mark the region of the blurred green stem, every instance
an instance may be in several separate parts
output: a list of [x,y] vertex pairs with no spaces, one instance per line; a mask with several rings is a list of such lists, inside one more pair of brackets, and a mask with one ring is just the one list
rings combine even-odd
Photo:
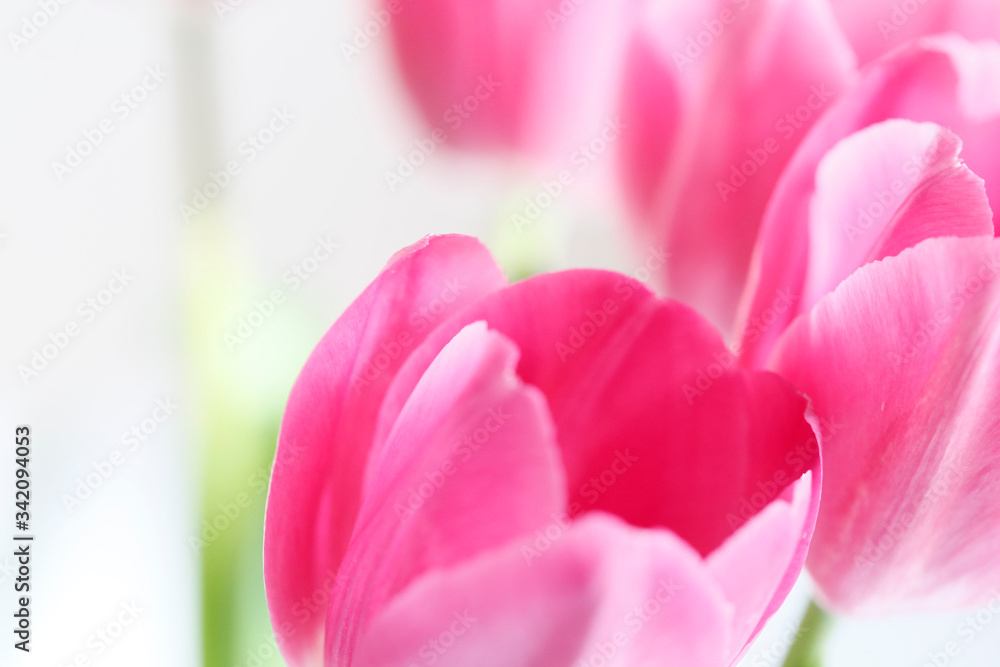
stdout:
[[832,623],[832,618],[813,600],[810,604],[801,622],[793,644],[784,663],[784,667],[821,667],[824,643]]

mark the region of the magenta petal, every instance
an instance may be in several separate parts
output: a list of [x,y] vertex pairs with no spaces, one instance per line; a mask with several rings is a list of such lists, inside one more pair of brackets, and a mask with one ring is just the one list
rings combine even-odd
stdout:
[[486,554],[458,567],[425,575],[395,599],[373,623],[359,653],[355,667],[408,667],[414,664],[434,664],[438,667],[568,667],[582,664],[649,665],[653,664],[716,667],[723,664],[729,618],[727,605],[697,554],[668,531],[635,529],[607,515],[590,515],[564,532],[539,553],[519,543]]
[[980,237],[964,239],[937,238],[860,269],[785,332],[775,352],[773,367],[809,395],[818,416],[838,426],[824,441],[824,496],[807,564],[828,603],[840,611],[883,612],[975,604],[986,599],[989,589],[1000,585],[1000,503],[1000,383],[1000,239]]
[[485,294],[505,285],[504,277],[487,251],[475,239],[457,236],[430,237],[397,254],[370,287],[342,315],[314,350],[293,388],[283,420],[269,494],[265,527],[264,569],[270,615],[283,653],[290,665],[305,665],[320,650],[325,613],[302,613],[302,604],[318,597],[326,599],[350,538],[361,499],[361,480],[377,414],[386,389],[401,364],[435,324]]
[[541,392],[522,383],[514,372],[518,354],[512,343],[480,322],[464,328],[434,360],[407,401],[374,467],[376,471],[366,491],[352,540],[339,573],[347,583],[332,596],[327,628],[327,664],[350,666],[355,643],[371,617],[413,578],[430,569],[450,566],[485,550],[550,524],[565,513],[565,479],[550,417]]
[[555,422],[569,486],[570,515],[597,509],[615,513],[636,526],[670,528],[706,556],[760,507],[747,511],[746,500],[780,472],[780,480],[770,499],[818,463],[814,446],[811,457],[786,460],[788,453],[815,440],[812,428],[805,420],[806,401],[786,382],[773,374],[741,371],[717,332],[693,310],[677,302],[657,300],[643,285],[615,273],[581,270],[538,276],[493,293],[436,332],[407,362],[386,397],[377,443],[428,364],[459,327],[470,321],[482,320],[514,341],[523,354],[516,370],[521,378],[544,393]]
[[[993,234],[993,221],[983,181],[958,158],[962,143],[954,134],[934,124],[891,119],[860,130],[835,145],[818,164],[809,209],[806,261],[802,263],[761,265],[758,284],[767,286],[783,280],[779,298],[769,302],[764,291],[755,297],[744,337],[743,362],[762,366],[772,343],[797,315],[808,310],[861,265],[895,254],[925,239],[937,236],[972,236]],[[776,256],[779,251],[768,246],[762,249],[767,256]],[[786,224],[798,225],[798,219],[790,216]],[[778,239],[768,235],[768,243]]]
[[990,43],[972,44],[954,36],[923,39],[867,67],[859,83],[846,92],[810,131],[776,185],[763,220],[735,330],[742,331],[743,359],[749,365],[764,365],[771,347],[790,318],[782,317],[789,294],[799,294],[810,262],[810,210],[817,185],[817,168],[826,155],[839,141],[863,128],[895,117],[940,124],[959,137],[964,145],[962,157],[975,174],[984,179],[991,208],[1000,207],[1000,165],[993,147],[1000,143],[1000,89],[993,83],[1000,79],[1000,45]]
[[623,139],[622,176],[645,241],[672,254],[665,273],[669,293],[693,306],[726,331],[731,326],[768,196],[787,162],[808,128],[848,84],[854,74],[854,58],[824,0],[756,0],[752,2],[653,2],[635,39],[623,80],[622,117],[629,127]]

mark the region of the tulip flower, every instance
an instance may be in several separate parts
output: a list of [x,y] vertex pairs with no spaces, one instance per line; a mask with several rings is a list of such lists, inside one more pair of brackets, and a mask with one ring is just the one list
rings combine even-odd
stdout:
[[[1000,38],[1000,7],[991,0],[712,0],[693,2],[670,0],[618,0],[602,3],[580,3],[567,0],[491,0],[483,2],[384,0],[382,14],[391,33],[401,77],[425,120],[435,131],[425,143],[447,142],[454,146],[569,159],[569,148],[595,138],[611,116],[628,129],[616,142],[621,187],[640,240],[673,256],[663,276],[668,293],[692,305],[729,333],[734,324],[764,213],[780,175],[812,125],[857,78],[857,64],[866,65],[924,36],[953,32],[970,39]],[[899,105],[924,108],[911,119],[932,120],[958,131],[932,112],[933,100],[901,98]],[[942,85],[926,63],[925,85]]]
[[[835,141],[873,122],[898,117],[939,122],[965,139],[969,164],[990,182],[978,159],[993,143],[964,133],[985,122],[995,87],[986,85],[997,47],[992,43],[973,46],[954,36],[915,43],[912,39],[953,31],[969,39],[1000,38],[1000,6],[990,0],[807,0],[803,2],[728,0],[688,3],[652,0],[636,29],[624,71],[621,97],[622,119],[631,129],[623,138],[619,172],[622,188],[642,241],[662,245],[673,257],[665,276],[667,292],[698,308],[726,332],[748,314],[738,306],[745,282],[755,274],[751,261],[766,210],[774,209],[773,193],[792,156],[808,134],[813,168]],[[857,84],[856,64],[866,65],[902,46],[904,51],[870,65]],[[839,121],[822,120],[823,132],[809,132],[821,117],[838,116]],[[836,100],[848,89],[855,102],[835,105]],[[770,306],[775,295],[772,289],[762,309]],[[802,172],[802,164],[789,167]]]
[[818,414],[845,426],[823,441],[824,475],[823,501],[807,563],[826,606],[843,612],[878,613],[956,608],[984,603],[1000,583],[1000,505],[1000,384],[1000,241],[990,236],[963,238],[932,238],[858,270],[789,327],[779,342],[770,365],[809,396]]
[[640,283],[620,274],[588,269],[541,275],[509,286],[487,251],[474,238],[432,236],[399,253],[321,339],[293,388],[283,420],[267,506],[265,533],[265,580],[273,627],[288,665],[382,666],[433,663],[448,666],[619,664],[732,665],[795,583],[804,559],[819,501],[818,425],[802,396],[779,376],[738,367],[716,330],[687,306],[657,298]]
[[418,0],[384,0],[382,4],[402,80],[428,126],[438,131],[435,139],[459,148],[523,153],[544,158],[569,159],[569,147],[595,138],[614,107],[614,92],[627,39],[633,0],[586,3],[569,0]]
[[672,256],[665,275],[669,294],[691,304],[728,333],[741,294],[763,211],[779,175],[810,127],[855,77],[855,59],[825,0],[721,0],[714,2],[659,1],[650,3],[635,34],[623,75],[620,116],[630,129],[621,139],[620,174],[623,188],[642,241],[664,247]]
[[[922,40],[867,68],[859,82],[833,105],[805,139],[779,181],[767,207],[737,323],[742,358],[749,367],[765,365],[772,345],[788,324],[862,264],[900,250],[930,236],[992,234],[989,208],[1000,208],[1000,164],[993,149],[1000,141],[1000,96],[995,82],[1000,81],[1000,45],[970,43],[954,36]],[[940,131],[900,127],[847,138],[868,126],[893,118],[936,123],[948,129]],[[774,304],[789,300],[797,306],[777,309]],[[986,181],[979,186],[970,171]],[[988,204],[977,192],[984,186]],[[959,150],[967,169],[957,162]],[[883,231],[898,238],[879,237]],[[934,207],[945,206],[949,215]]]
[[[754,306],[743,333],[742,363],[746,367],[768,366],[808,395],[819,418],[839,426],[823,439],[824,497],[807,563],[825,607],[848,613],[877,613],[954,608],[980,603],[1000,579],[995,557],[1000,538],[995,501],[1000,485],[1000,422],[996,416],[996,382],[1000,324],[1000,240],[995,239],[991,203],[996,187],[995,166],[978,143],[1000,131],[1000,106],[981,82],[1000,75],[993,49],[950,38],[918,44],[870,68],[856,90],[849,91],[813,129],[790,164],[769,207],[748,302]],[[951,130],[934,123],[881,118],[924,115],[947,121]],[[973,164],[992,176],[983,181]]]

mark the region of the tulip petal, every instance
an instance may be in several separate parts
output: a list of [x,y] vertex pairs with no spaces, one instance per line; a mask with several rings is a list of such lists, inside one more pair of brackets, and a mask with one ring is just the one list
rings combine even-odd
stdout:
[[683,27],[710,19],[711,3],[678,3],[650,2],[639,22],[629,47],[622,73],[620,108],[621,117],[630,130],[622,135],[617,158],[619,176],[626,200],[637,222],[646,227],[654,227],[656,199],[678,140],[682,121],[697,95],[697,84],[703,76],[704,59],[691,61],[690,68],[694,71],[685,76],[671,57],[669,46],[684,42]]
[[[769,265],[763,268],[762,284],[773,280],[772,276],[784,274],[782,309],[758,298],[745,337],[744,363],[763,365],[771,344],[796,316],[807,311],[861,265],[896,254],[922,240],[938,236],[975,236],[993,234],[993,221],[983,182],[958,157],[962,143],[953,133],[934,124],[891,119],[868,127],[842,140],[827,153],[817,167],[808,228],[808,252],[805,266],[795,263],[790,266]],[[792,267],[802,268],[802,273],[792,272]]]
[[281,649],[290,666],[308,664],[321,648],[325,613],[301,614],[302,602],[327,597],[351,534],[358,509],[363,468],[381,400],[395,372],[436,323],[506,282],[489,253],[474,239],[457,236],[430,237],[396,255],[370,287],[341,316],[314,350],[293,387],[281,430],[269,494],[265,527],[264,569],[269,608]]
[[608,115],[613,88],[624,52],[632,0],[566,4],[563,0],[481,0],[473,3],[462,0],[385,0],[386,12],[394,5],[400,8],[390,18],[397,63],[407,86],[427,124],[436,129],[451,144],[460,148],[520,151],[543,157],[555,153],[561,160],[569,160],[568,146],[591,139]]
[[[623,140],[622,176],[642,235],[655,246],[663,245],[672,256],[666,273],[668,293],[692,305],[727,332],[731,327],[767,199],[784,166],[808,128],[854,76],[854,56],[835,23],[825,0],[773,0],[703,3],[677,2],[653,2],[645,23],[637,33],[624,78],[622,115],[629,128]],[[648,109],[649,104],[664,104],[662,109]]]
[[768,619],[781,605],[794,585],[805,561],[819,506],[820,488],[819,475],[814,476],[811,471],[783,491],[777,501],[771,503],[743,526],[709,556],[708,562],[710,569],[735,607],[730,661],[733,665],[747,650]]
[[514,373],[518,352],[509,340],[478,322],[465,328],[441,351],[412,392],[374,466],[352,539],[339,573],[347,583],[333,594],[328,620],[326,642],[328,665],[349,665],[358,635],[382,606],[413,579],[429,569],[446,567],[553,522],[565,513],[565,479],[545,398],[538,390],[523,384]]
[[1000,88],[993,84],[1000,79],[1000,44],[972,44],[952,35],[921,40],[868,67],[859,82],[847,92],[826,112],[805,138],[774,189],[763,220],[735,331],[742,331],[742,356],[747,366],[763,366],[776,339],[790,319],[780,317],[765,326],[754,322],[784,300],[786,292],[799,294],[810,262],[810,208],[818,186],[817,171],[821,161],[839,141],[863,128],[895,117],[937,123],[958,136],[963,142],[962,157],[972,171],[984,180],[991,209],[1000,206],[1000,161],[996,161],[993,147],[1000,143]]
[[997,39],[1000,35],[1000,5],[990,0],[837,0],[831,4],[838,21],[862,63],[867,63],[917,38],[927,35],[956,32],[969,39]]
[[1000,385],[996,383],[1000,362],[1000,239],[982,238],[936,238],[860,269],[786,331],[776,349],[772,367],[808,394],[818,415],[842,426],[823,441],[824,497],[807,563],[829,605],[842,611],[883,612],[975,604],[985,599],[988,590],[1000,584],[1000,504]]
[[646,665],[661,664],[714,667],[723,663],[729,613],[727,605],[697,554],[669,531],[636,529],[606,515],[588,515],[553,542],[549,549],[527,563],[523,546],[515,544],[452,569],[426,575],[395,599],[372,625],[358,656],[357,667],[407,667],[431,660],[439,667],[571,667],[581,664]]
[[[618,274],[590,269],[538,276],[493,293],[435,332],[411,357],[386,396],[374,452],[386,428],[436,352],[467,322],[482,320],[515,342],[522,352],[517,374],[544,393],[555,421],[568,479],[571,516],[598,509],[614,513],[637,526],[670,528],[706,556],[752,514],[742,503],[781,471],[783,478],[768,501],[817,463],[813,429],[805,419],[806,401],[787,382],[771,374],[739,371],[717,332],[699,315],[679,302],[659,300],[639,283]],[[811,456],[788,463],[785,456],[806,443],[813,443]],[[726,515],[739,517],[735,525]]]

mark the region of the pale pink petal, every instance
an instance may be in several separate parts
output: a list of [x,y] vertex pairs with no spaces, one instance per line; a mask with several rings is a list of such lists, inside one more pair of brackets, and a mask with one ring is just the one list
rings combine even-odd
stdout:
[[326,613],[301,610],[315,608],[314,599],[327,599],[354,525],[361,498],[361,480],[377,413],[387,386],[409,353],[418,346],[435,324],[481,296],[506,284],[502,274],[487,251],[475,240],[464,236],[431,237],[397,254],[370,287],[340,317],[312,353],[293,388],[283,420],[269,494],[265,528],[264,571],[270,614],[282,651],[291,666],[307,664],[321,646]]
[[1000,5],[992,0],[834,0],[831,4],[838,21],[862,63],[866,63],[887,53],[911,40],[927,35],[955,32],[969,39],[1000,39]]
[[781,605],[794,585],[803,566],[815,524],[820,498],[820,476],[810,471],[784,490],[778,499],[766,507],[738,530],[709,556],[708,565],[734,607],[733,638],[731,644],[731,662],[735,663],[747,650],[766,622]]
[[848,84],[854,73],[854,58],[824,0],[763,0],[705,2],[653,2],[636,36],[623,86],[622,115],[629,128],[623,140],[623,176],[644,240],[672,254],[665,273],[670,294],[696,307],[716,324],[728,330],[731,325],[767,199],[783,167],[810,126]]
[[965,239],[937,238],[860,269],[787,330],[775,351],[773,367],[809,395],[818,416],[839,426],[824,442],[824,493],[808,564],[828,604],[839,610],[861,612],[908,611],[974,604],[985,599],[1000,582],[1000,503],[1000,383],[1000,239],[982,237]]
[[[670,528],[706,555],[763,505],[746,512],[744,502],[780,471],[785,477],[768,501],[817,463],[815,446],[807,459],[785,460],[789,452],[814,440],[813,429],[805,419],[806,401],[788,383],[774,375],[740,371],[718,334],[705,320],[681,303],[656,299],[643,285],[618,274],[587,269],[537,276],[490,295],[435,332],[407,362],[386,397],[377,443],[431,360],[456,331],[470,321],[482,320],[515,342],[523,353],[517,369],[520,378],[544,392],[557,428],[569,485],[570,515],[598,509],[614,513],[637,526]],[[740,517],[736,526],[726,519],[732,513]]]
[[728,606],[698,555],[669,531],[636,529],[604,515],[590,515],[555,537],[540,554],[521,544],[513,544],[455,568],[426,575],[397,597],[374,622],[359,652],[356,667],[407,667],[431,663],[439,667],[572,667],[582,664],[629,665],[684,665],[690,667],[715,667],[723,664],[729,618]]
[[[962,143],[953,133],[934,124],[891,119],[860,130],[836,144],[819,162],[808,207],[809,211],[806,255],[804,261],[773,262],[760,265],[759,285],[782,284],[777,297],[763,290],[755,298],[744,335],[742,355],[745,365],[763,365],[774,341],[797,315],[808,310],[861,265],[900,252],[926,238],[938,236],[973,236],[993,233],[992,217],[983,182],[958,157]],[[781,250],[767,245],[762,250],[766,256],[777,257]],[[797,218],[790,217],[787,225],[799,224]],[[770,235],[765,239],[772,243],[778,238]]]
[[541,392],[522,383],[514,372],[518,354],[513,344],[481,322],[466,327],[441,351],[411,394],[379,456],[366,491],[352,539],[339,572],[346,584],[334,592],[328,616],[326,642],[327,664],[350,666],[357,638],[380,608],[415,577],[430,569],[450,566],[520,535],[529,534],[565,515],[565,482],[552,423]]
[[816,186],[816,173],[819,163],[836,143],[862,128],[894,117],[939,124],[957,135],[964,143],[962,156],[972,171],[985,180],[991,208],[1000,207],[1000,164],[992,148],[1000,142],[1000,88],[994,84],[1000,79],[1000,45],[989,43],[973,44],[953,36],[923,39],[866,68],[860,81],[841,97],[811,130],[775,187],[761,227],[735,330],[742,333],[743,358],[749,366],[766,363],[767,352],[782,329],[782,324],[761,323],[761,316],[785,301],[787,291],[798,292],[809,261],[809,213]]

